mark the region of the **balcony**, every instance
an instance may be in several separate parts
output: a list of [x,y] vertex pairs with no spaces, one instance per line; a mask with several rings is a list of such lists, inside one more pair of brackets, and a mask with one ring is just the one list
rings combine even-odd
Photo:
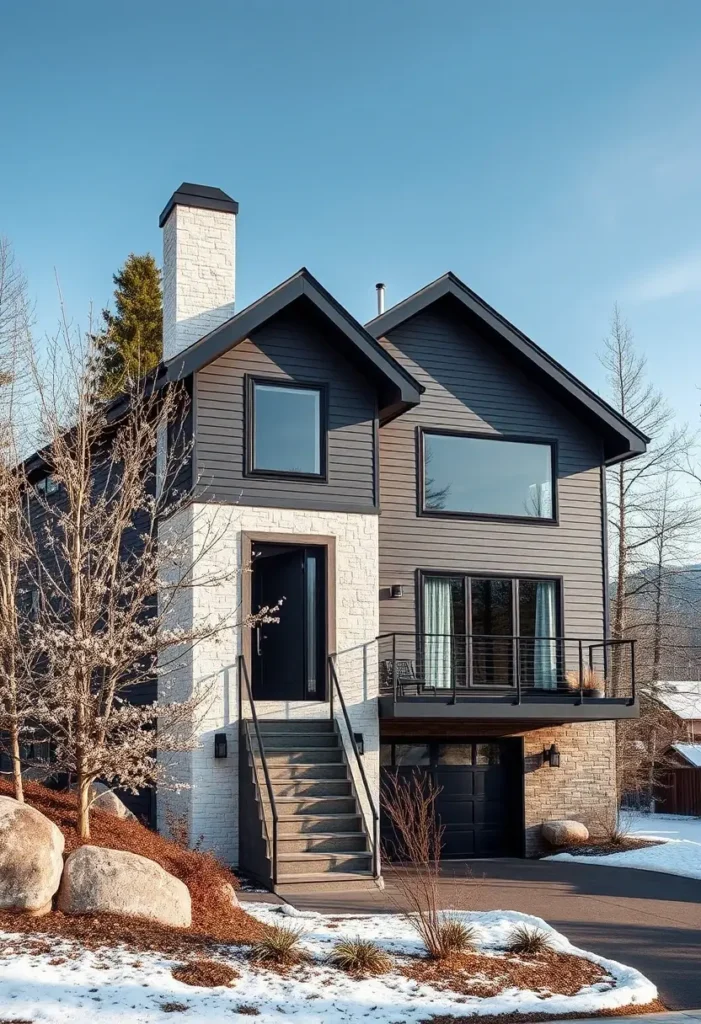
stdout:
[[378,637],[380,682],[380,716],[385,718],[529,720],[535,722],[589,721],[638,717],[635,680],[635,642],[580,638],[393,633]]

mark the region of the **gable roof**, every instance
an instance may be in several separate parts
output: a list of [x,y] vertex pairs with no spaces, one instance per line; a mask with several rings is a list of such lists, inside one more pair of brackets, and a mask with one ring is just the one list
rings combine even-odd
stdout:
[[661,681],[657,685],[655,694],[656,698],[678,717],[685,720],[701,720],[701,681]]
[[672,745],[672,749],[682,757],[687,763],[696,768],[701,768],[701,744],[689,743],[676,743]]
[[320,284],[306,268],[301,268],[298,272],[170,360],[166,363],[167,380],[181,379],[202,368],[240,343],[272,317],[295,302],[304,301],[309,304],[336,329],[336,336],[340,343],[340,348],[351,360],[361,364],[380,384],[381,400],[381,420],[385,422],[419,402],[424,389],[379,343],[376,338],[348,313]]
[[385,336],[409,319],[441,300],[456,302],[463,313],[486,329],[492,339],[532,377],[593,427],[603,438],[606,464],[612,464],[644,452],[650,439],[500,314],[469,288],[453,273],[449,272],[394,306],[368,323],[365,328],[376,338]]

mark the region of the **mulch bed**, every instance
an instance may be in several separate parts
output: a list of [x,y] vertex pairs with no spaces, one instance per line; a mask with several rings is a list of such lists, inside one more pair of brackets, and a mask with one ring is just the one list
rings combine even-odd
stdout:
[[422,984],[428,984],[440,991],[448,990],[465,995],[486,998],[495,996],[505,989],[514,987],[549,994],[573,996],[585,986],[607,981],[613,986],[615,982],[598,964],[574,955],[549,951],[539,954],[524,955],[506,954],[488,955],[468,952],[455,955],[449,959],[439,961],[422,957],[412,958],[410,963],[399,970],[403,975]]
[[[436,1015],[420,1020],[417,1024],[539,1024],[547,1022],[582,1019],[582,1014],[574,1012],[551,1014],[527,1014],[515,1012],[501,1015]],[[587,1014],[587,1018],[610,1018],[631,1016],[652,1013],[662,1013],[668,1010],[657,1000],[648,1004],[642,1005],[631,1005]]]
[[[82,845],[92,845],[135,853],[153,860],[187,885],[192,901],[192,927],[186,931],[121,917],[70,917],[54,912],[41,918],[27,918],[0,912],[0,927],[7,930],[58,935],[76,939],[94,948],[102,938],[102,945],[123,943],[132,947],[176,953],[187,947],[202,948],[207,942],[250,943],[262,936],[262,926],[242,910],[232,905],[221,888],[227,883],[235,889],[240,885],[234,874],[209,853],[186,849],[147,828],[139,822],[122,820],[94,808],[90,814],[91,838],[82,842],[75,830],[77,815],[77,798],[74,793],[51,790],[37,783],[27,782],[25,786],[25,801],[48,817],[61,829],[65,840],[65,856]],[[11,783],[0,779],[0,795],[13,796]]]
[[662,840],[650,840],[631,837],[618,842],[590,842],[568,845],[549,852],[546,856],[552,855],[552,853],[567,853],[586,856],[606,855],[625,852],[654,846],[662,845]]
[[171,973],[175,979],[192,986],[212,987],[227,986],[240,977],[240,972],[228,965],[214,960],[196,960],[179,966],[173,969]]

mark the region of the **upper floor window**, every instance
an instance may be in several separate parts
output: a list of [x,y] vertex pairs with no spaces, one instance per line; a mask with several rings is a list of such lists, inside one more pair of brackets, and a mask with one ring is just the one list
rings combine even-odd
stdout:
[[422,453],[421,510],[426,513],[465,516],[523,518],[553,521],[556,516],[555,469],[555,444],[548,442],[427,431],[422,433]]
[[58,492],[59,488],[59,484],[53,475],[49,474],[40,478],[36,483],[35,486],[37,493],[50,496]]
[[249,383],[248,452],[249,472],[269,474],[288,474],[322,478],[325,474],[325,441],[326,433],[324,391],[322,387],[250,379]]

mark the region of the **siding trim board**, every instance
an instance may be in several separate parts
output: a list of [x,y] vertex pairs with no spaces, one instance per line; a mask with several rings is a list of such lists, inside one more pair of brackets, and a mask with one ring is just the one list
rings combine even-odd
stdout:
[[[557,440],[544,437],[510,434],[497,434],[475,431],[461,431],[423,425],[416,428],[417,492],[416,504],[417,516],[429,518],[449,518],[471,520],[525,523],[543,526],[559,526],[559,500],[558,487],[559,471],[558,444]],[[427,434],[451,437],[462,437],[499,442],[501,441],[549,445],[551,449],[551,490],[553,513],[552,517],[526,516],[480,512],[467,512],[451,510],[429,509],[424,508],[425,466],[425,438]]]
[[607,464],[612,464],[644,452],[650,439],[549,355],[468,287],[453,273],[449,272],[369,322],[366,329],[377,338],[385,337],[398,327],[440,300],[450,299],[457,308],[474,320],[507,350],[509,355],[566,405],[574,406],[580,416],[604,437]]

